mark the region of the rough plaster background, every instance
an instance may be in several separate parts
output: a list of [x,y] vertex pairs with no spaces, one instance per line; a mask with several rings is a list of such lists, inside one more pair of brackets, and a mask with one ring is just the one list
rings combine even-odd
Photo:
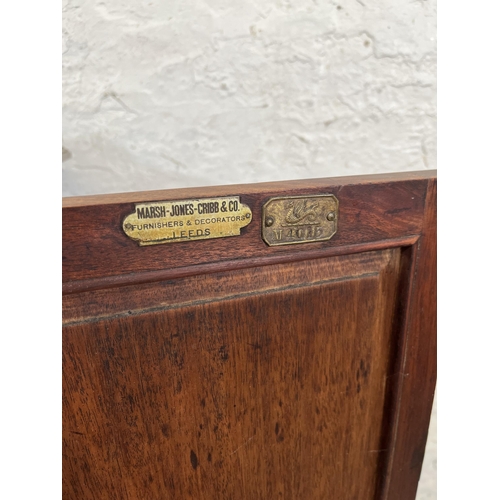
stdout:
[[435,101],[436,29],[436,0],[132,0],[64,0],[63,11],[63,195],[73,195],[369,173],[436,168],[436,105]]
[[[436,168],[436,0],[106,0],[64,0],[63,11],[63,196],[370,173]],[[434,409],[418,496],[418,500],[436,499],[436,413]]]

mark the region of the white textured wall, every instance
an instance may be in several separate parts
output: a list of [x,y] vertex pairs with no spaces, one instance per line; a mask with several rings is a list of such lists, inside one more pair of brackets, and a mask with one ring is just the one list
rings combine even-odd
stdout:
[[63,195],[72,195],[368,173],[436,168],[435,66],[436,62],[436,0],[106,0],[64,0],[63,13]]

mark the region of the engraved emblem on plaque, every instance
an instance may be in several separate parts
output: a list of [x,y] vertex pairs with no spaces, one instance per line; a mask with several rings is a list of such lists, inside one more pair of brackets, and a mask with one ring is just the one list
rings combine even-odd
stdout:
[[337,231],[338,208],[339,204],[337,199],[332,193],[312,196],[303,196],[272,198],[264,204],[262,214],[262,238],[269,246],[286,245],[322,241],[329,240]]

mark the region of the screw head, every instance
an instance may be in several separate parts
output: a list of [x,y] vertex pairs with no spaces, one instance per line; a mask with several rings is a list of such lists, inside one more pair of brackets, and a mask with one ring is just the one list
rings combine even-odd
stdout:
[[328,212],[327,219],[329,221],[334,221],[335,219],[335,214],[334,212],[330,212],[329,214]]
[[271,227],[274,222],[274,218],[269,216],[267,218],[266,216],[265,223],[266,227]]

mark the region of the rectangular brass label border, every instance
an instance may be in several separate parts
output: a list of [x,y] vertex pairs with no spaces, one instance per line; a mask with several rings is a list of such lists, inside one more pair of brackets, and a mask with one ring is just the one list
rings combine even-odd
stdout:
[[270,246],[290,245],[330,240],[337,230],[338,212],[339,202],[333,194],[312,195],[279,197],[270,198],[262,207],[262,237],[266,244]]

